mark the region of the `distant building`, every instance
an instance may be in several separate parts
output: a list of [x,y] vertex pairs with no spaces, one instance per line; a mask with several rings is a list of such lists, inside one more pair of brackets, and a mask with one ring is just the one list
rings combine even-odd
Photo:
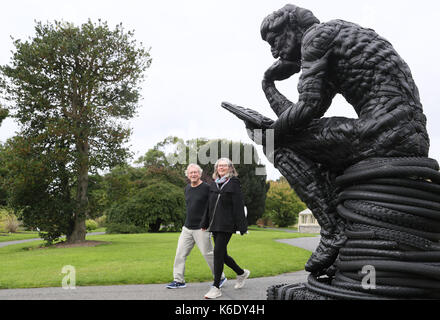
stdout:
[[313,215],[310,209],[307,209],[299,213],[298,232],[303,233],[320,233],[321,228],[317,221]]

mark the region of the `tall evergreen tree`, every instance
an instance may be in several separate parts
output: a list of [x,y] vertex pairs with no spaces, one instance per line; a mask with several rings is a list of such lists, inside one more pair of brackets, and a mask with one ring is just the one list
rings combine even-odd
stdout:
[[[131,131],[123,121],[132,118],[135,114],[140,94],[139,85],[145,71],[151,63],[150,53],[133,39],[134,31],[125,31],[120,23],[112,31],[105,22],[92,23],[90,20],[78,27],[70,23],[58,22],[44,24],[37,22],[34,37],[26,41],[14,40],[15,50],[11,59],[11,63],[0,68],[3,76],[2,83],[6,100],[10,101],[9,109],[21,126],[19,134],[23,139],[20,143],[28,146],[29,152],[21,154],[29,160],[41,162],[50,177],[55,179],[51,183],[41,185],[41,192],[60,198],[73,195],[74,208],[72,213],[58,219],[67,219],[68,227],[59,231],[67,234],[68,243],[84,241],[86,232],[85,223],[88,211],[88,173],[114,166],[125,161],[130,153],[124,145],[128,140]],[[24,217],[26,222],[26,210],[33,206],[38,206],[38,199],[31,197],[25,200],[16,202],[16,206],[24,210]],[[62,184],[63,193],[54,193],[52,186],[54,182]],[[14,145],[20,148],[17,141]]]

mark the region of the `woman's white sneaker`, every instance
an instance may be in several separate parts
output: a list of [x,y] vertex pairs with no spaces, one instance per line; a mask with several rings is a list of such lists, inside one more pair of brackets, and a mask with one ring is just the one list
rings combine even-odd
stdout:
[[244,273],[241,275],[237,275],[237,278],[236,283],[234,287],[235,289],[239,289],[243,287],[246,279],[249,277],[250,273],[250,271],[246,269],[244,269]]
[[222,294],[221,290],[218,288],[214,286],[212,286],[208,293],[203,297],[206,299],[214,299],[220,297]]

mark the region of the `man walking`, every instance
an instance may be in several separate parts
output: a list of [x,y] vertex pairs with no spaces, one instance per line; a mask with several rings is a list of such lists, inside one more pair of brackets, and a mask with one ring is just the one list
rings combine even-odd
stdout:
[[[214,268],[213,257],[214,255],[210,232],[202,231],[200,227],[201,221],[208,205],[209,189],[209,185],[201,180],[202,168],[196,164],[190,164],[185,173],[190,182],[185,188],[185,197],[187,210],[185,222],[180,235],[178,242],[174,264],[173,273],[174,281],[166,286],[170,289],[185,288],[186,284],[184,279],[185,265],[186,259],[196,243],[211,270],[214,276]],[[222,286],[227,280],[223,272],[221,279],[220,286]]]

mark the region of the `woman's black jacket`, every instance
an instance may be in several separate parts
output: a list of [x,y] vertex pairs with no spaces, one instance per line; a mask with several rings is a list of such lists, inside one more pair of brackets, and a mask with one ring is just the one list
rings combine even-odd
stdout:
[[221,189],[219,189],[216,183],[212,182],[210,185],[210,189],[208,207],[202,220],[201,224],[201,228],[206,229],[211,232],[223,232],[234,233],[239,230],[242,235],[247,232],[247,222],[244,211],[244,202],[239,179],[236,177],[231,177]]

